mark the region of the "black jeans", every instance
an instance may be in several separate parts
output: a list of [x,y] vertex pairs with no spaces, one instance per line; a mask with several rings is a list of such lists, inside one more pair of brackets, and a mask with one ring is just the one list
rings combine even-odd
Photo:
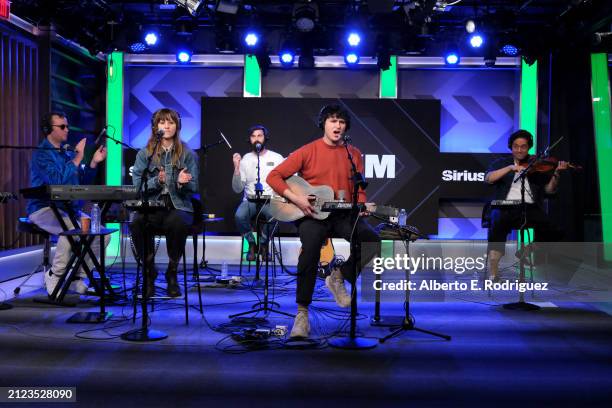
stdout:
[[[302,247],[302,251],[299,256],[297,270],[297,284],[296,303],[306,306],[311,303],[317,276],[317,269],[322,245],[327,237],[338,237],[350,240],[353,227],[349,213],[332,214],[325,220],[316,220],[308,217],[296,222]],[[358,245],[356,253],[351,255],[343,265],[341,271],[345,279],[352,283],[357,279],[353,271],[353,267],[356,262],[358,272],[376,255],[380,253],[380,240],[377,234],[363,219],[359,219],[356,226],[354,236]],[[366,243],[363,247],[360,243]]]
[[[493,250],[505,254],[505,244],[508,234],[514,229],[519,229],[523,222],[523,216],[522,209],[514,207],[512,208],[495,208],[491,210],[491,223],[488,232],[488,251]],[[553,242],[558,241],[562,234],[561,230],[555,226],[550,222],[546,213],[536,205],[527,205],[527,227],[535,229],[534,242]]]
[[144,215],[138,214],[129,226],[134,245],[139,256],[143,248],[145,227],[149,233],[148,248],[148,253],[152,255],[154,250],[154,235],[165,235],[168,257],[173,261],[178,262],[184,251],[186,240],[190,227],[193,222],[193,213],[175,209],[159,209],[149,214],[148,221],[148,228],[145,224]]

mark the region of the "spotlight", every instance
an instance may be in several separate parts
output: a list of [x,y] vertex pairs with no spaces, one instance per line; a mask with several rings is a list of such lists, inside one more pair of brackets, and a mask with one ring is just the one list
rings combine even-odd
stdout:
[[248,32],[244,38],[244,40],[245,44],[249,47],[255,47],[257,44],[259,39],[257,35],[258,34],[256,34],[252,32]]
[[219,1],[216,7],[216,11],[222,13],[235,15],[238,11],[240,3],[240,0],[219,0]]
[[181,63],[187,63],[191,61],[191,59],[192,55],[190,51],[184,50],[179,50],[176,55],[176,60]]
[[200,13],[201,9],[205,2],[204,0],[173,0],[175,3],[182,7],[183,7],[188,10],[188,11],[192,16],[196,16]]
[[475,31],[476,27],[476,25],[474,21],[470,19],[466,22],[466,26],[465,28],[467,33],[471,34]]
[[295,3],[293,10],[293,14],[292,16],[294,24],[298,31],[303,32],[309,32],[314,29],[319,17],[319,12],[317,4],[299,4]]
[[445,61],[447,65],[455,65],[459,63],[460,59],[458,53],[454,52],[449,52],[445,57]]
[[347,41],[350,46],[352,47],[356,47],[360,44],[361,40],[361,36],[357,33],[355,32],[351,32],[347,37]]
[[143,52],[146,48],[145,44],[141,42],[135,42],[137,43],[132,43],[129,48],[132,53],[136,53]]
[[345,62],[348,66],[352,66],[358,64],[359,60],[359,57],[357,53],[353,52],[350,52],[345,55]]
[[150,31],[145,34],[144,39],[145,43],[149,46],[154,46],[156,45],[158,41],[158,37],[157,33]]
[[515,45],[511,44],[507,44],[502,47],[502,51],[505,55],[512,56],[517,56],[519,51],[517,47]]
[[289,67],[293,66],[295,57],[293,53],[289,51],[282,51],[279,57],[280,61],[280,62],[283,67]]
[[474,48],[479,48],[483,44],[484,40],[482,36],[478,34],[472,34],[474,35],[470,36],[470,45]]

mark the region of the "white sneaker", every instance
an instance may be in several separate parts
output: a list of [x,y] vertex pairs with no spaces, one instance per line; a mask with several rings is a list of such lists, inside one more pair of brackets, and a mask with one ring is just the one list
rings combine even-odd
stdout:
[[334,268],[329,276],[325,280],[326,285],[332,294],[338,306],[345,308],[349,307],[351,304],[351,298],[347,292],[344,284],[344,280],[340,271],[338,268]]
[[59,281],[61,277],[61,276],[54,274],[52,270],[49,270],[44,276],[44,281],[45,287],[48,293],[48,295],[52,295],[53,292]]
[[309,336],[310,328],[308,316],[308,311],[298,311],[297,315],[296,315],[292,329],[290,334],[290,338],[306,338]]
[[72,282],[69,288],[69,290],[70,290],[82,295],[86,293],[88,291],[89,287],[83,279],[79,278]]

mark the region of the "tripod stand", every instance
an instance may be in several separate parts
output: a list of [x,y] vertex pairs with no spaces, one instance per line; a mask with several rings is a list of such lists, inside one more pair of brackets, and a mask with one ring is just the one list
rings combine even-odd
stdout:
[[[263,312],[267,315],[269,313],[275,313],[291,317],[295,317],[295,315],[277,310],[273,310],[273,306],[281,307],[278,303],[269,300],[269,256],[266,256],[265,264],[265,272],[263,290],[264,288],[264,296],[263,301],[257,303],[253,306],[258,308],[251,310],[231,315],[228,317],[232,319],[232,318],[248,314]],[[261,208],[268,200],[264,198],[249,198],[249,201],[256,203],[256,242],[257,248],[261,248],[260,241],[262,232],[260,216]],[[261,268],[261,258],[258,250],[256,261],[256,281],[259,277]],[[273,237],[271,234],[268,239],[273,241]],[[260,191],[256,187],[256,192]]]
[[[381,344],[388,340],[397,336],[406,331],[412,330],[438,337],[451,341],[451,336],[416,327],[414,320],[410,315],[410,290],[408,284],[410,277],[410,273],[407,268],[405,271],[406,286],[404,306],[405,314],[400,326],[395,329],[391,328],[392,332],[379,340]],[[409,242],[417,237],[424,237],[424,236],[413,230],[399,225],[395,223],[388,223],[391,227],[396,229],[402,242],[404,243],[407,255],[409,255]]]

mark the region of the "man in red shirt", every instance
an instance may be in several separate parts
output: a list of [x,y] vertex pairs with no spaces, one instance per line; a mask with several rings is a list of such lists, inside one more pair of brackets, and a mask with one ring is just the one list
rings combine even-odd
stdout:
[[[333,189],[336,199],[340,198],[339,191],[344,191],[347,200],[351,199],[354,186],[352,168],[344,143],[344,133],[350,129],[350,116],[346,110],[337,105],[327,105],[319,113],[319,126],[324,132],[322,137],[297,149],[282,163],[272,170],[267,178],[267,182],[275,192],[283,196],[301,209],[305,217],[296,222],[302,246],[302,251],[298,260],[297,288],[296,299],[298,310],[291,333],[291,337],[308,337],[310,329],[308,317],[308,307],[312,300],[316,279],[321,246],[327,237],[338,236],[347,240],[356,239],[358,250],[339,268],[334,268],[326,280],[326,285],[332,293],[338,305],[342,307],[349,307],[351,300],[344,285],[345,278],[354,284],[356,278],[353,267],[356,262],[359,271],[379,250],[379,236],[362,218],[358,219],[355,229],[351,221],[351,216],[349,212],[332,213],[326,220],[317,220],[311,217],[315,210],[307,196],[293,191],[284,180],[297,173],[313,186],[326,185]],[[358,173],[363,174],[363,162],[361,152],[353,146],[348,146]],[[365,191],[359,189],[358,194],[358,202],[365,203],[366,199]],[[360,242],[374,242],[361,248]]]

